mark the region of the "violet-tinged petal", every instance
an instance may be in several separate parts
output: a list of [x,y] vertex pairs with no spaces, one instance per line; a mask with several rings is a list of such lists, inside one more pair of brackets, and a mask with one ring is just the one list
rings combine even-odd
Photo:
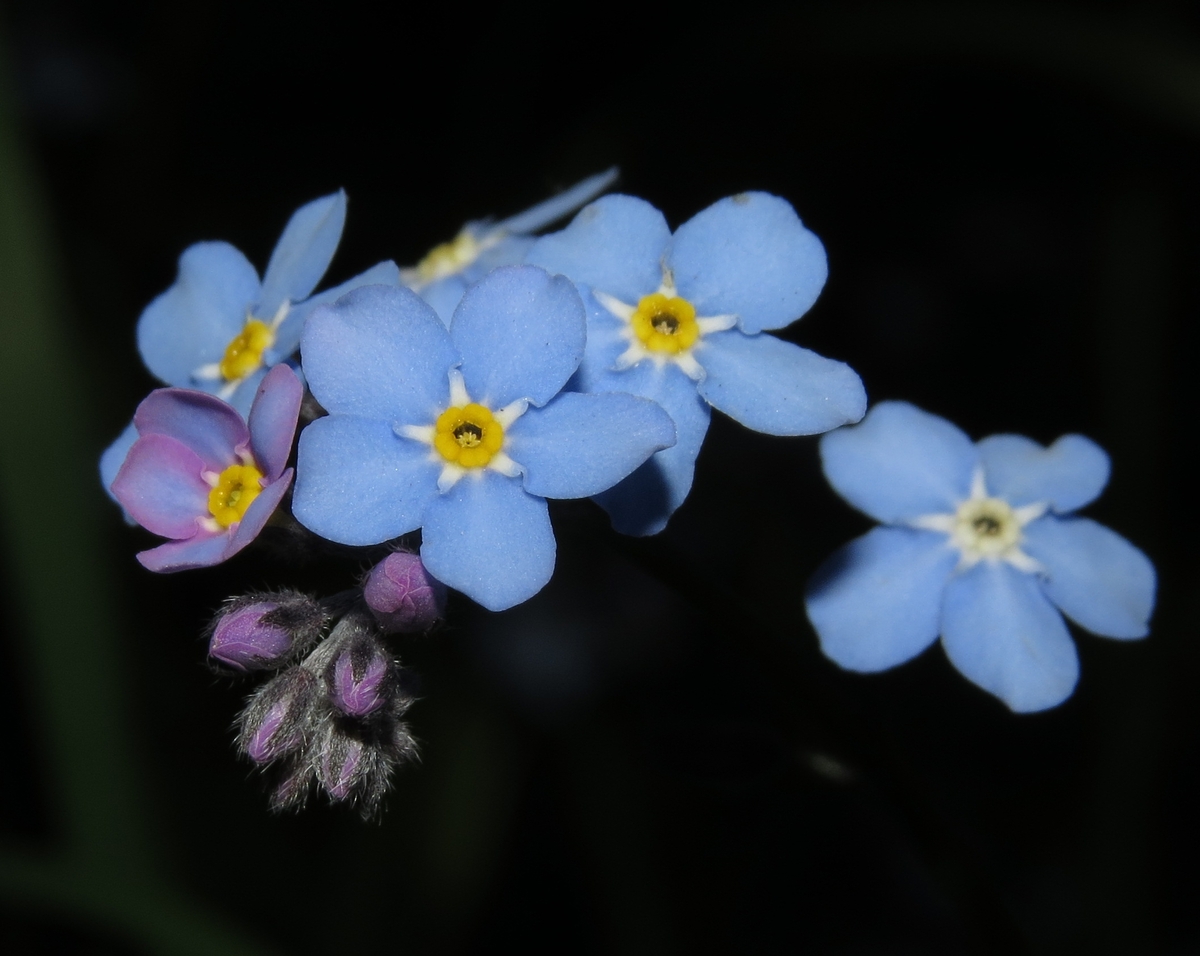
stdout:
[[425,516],[421,557],[429,572],[450,587],[459,590],[489,610],[502,610],[531,598],[549,581],[554,569],[556,546],[545,500],[528,494],[518,480],[487,471],[461,479],[446,494],[436,496],[430,503]]
[[827,278],[826,254],[820,240],[804,226],[790,204],[779,197],[760,192],[749,192],[722,199],[693,217],[676,231],[664,259],[679,291],[703,315],[737,314],[740,329],[748,335],[783,327],[805,314],[816,300]]
[[326,271],[336,251],[343,230],[346,212],[346,195],[341,189],[337,192],[310,202],[296,210],[290,218],[273,251],[263,278],[262,290],[257,310],[260,317],[271,318],[285,300],[295,302],[307,298]]
[[461,360],[443,323],[426,303],[408,288],[374,285],[355,289],[332,305],[317,308],[308,319],[302,338],[303,368],[314,397],[332,414],[359,416],[393,424],[431,424],[446,406],[449,390],[448,371]]
[[867,401],[861,379],[849,366],[767,334],[749,335],[733,329],[705,337],[695,353],[707,376],[698,383],[698,393],[718,409],[754,431],[783,436],[819,434],[863,418]]
[[977,444],[989,494],[1006,499],[1012,506],[1046,502],[1057,512],[1073,511],[1093,501],[1107,484],[1110,468],[1108,455],[1094,442],[1081,435],[1071,434],[1062,436],[1046,449],[1027,437],[1011,434],[989,436]]
[[245,421],[230,405],[213,395],[192,389],[169,388],[155,390],[139,405],[134,417],[134,423],[140,435],[147,436],[155,434],[169,436],[191,449],[204,463],[205,469],[218,473],[237,461],[237,451],[249,447],[250,434]]
[[287,365],[277,365],[268,372],[259,388],[249,415],[249,436],[251,449],[256,463],[269,481],[273,481],[282,473],[291,450],[304,388],[297,375]]
[[461,369],[470,399],[495,409],[525,398],[535,405],[544,405],[560,391],[577,368],[583,356],[586,339],[586,315],[578,293],[570,280],[531,266],[514,266],[498,269],[467,289],[451,320],[450,335],[463,359]]
[[102,485],[105,491],[113,501],[117,500],[112,491],[112,485],[130,449],[139,436],[135,425],[131,422],[123,431],[113,443],[108,446],[102,454],[100,460],[100,476]]
[[1070,696],[1078,679],[1079,665],[1076,651],[1062,616],[1044,595],[1036,576],[1016,570],[1006,562],[981,561],[969,570],[952,577],[947,586],[943,605],[942,636],[944,648],[953,665],[968,679],[1000,698],[1015,712],[1032,712],[1054,707]]
[[247,509],[241,521],[231,527],[226,552],[222,560],[230,558],[248,545],[257,537],[276,510],[288,491],[293,477],[293,470],[288,468],[276,480],[265,486]]
[[543,408],[532,408],[509,428],[508,454],[524,469],[524,488],[531,494],[549,498],[578,498],[599,494],[630,474],[655,451],[675,445],[675,427],[669,415],[655,401],[623,393],[612,392],[599,394],[563,393]]
[[1113,638],[1129,639],[1145,637],[1149,630],[1149,619],[1154,607],[1156,584],[1155,568],[1147,556],[1124,538],[1106,527],[1086,518],[1063,518],[1047,515],[1023,528],[1022,548],[1046,568],[1042,586],[1049,599],[1079,625],[1092,633]]
[[157,547],[137,554],[136,558],[147,570],[157,573],[167,573],[213,566],[226,560],[230,536],[224,532],[214,532],[199,530],[191,538],[169,541]]
[[157,534],[172,538],[188,538],[197,532],[197,519],[209,515],[208,500],[210,489],[201,476],[207,466],[196,453],[176,439],[165,435],[151,434],[142,437],[132,446],[113,484],[113,493],[125,509],[140,525]]

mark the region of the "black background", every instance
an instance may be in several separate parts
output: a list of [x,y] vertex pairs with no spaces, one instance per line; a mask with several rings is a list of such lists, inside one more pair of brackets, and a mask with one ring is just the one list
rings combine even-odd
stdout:
[[[234,952],[187,927],[213,925],[247,952],[493,952],[505,945],[535,952],[1098,953],[1196,952],[1197,746],[1195,551],[1193,351],[1200,241],[1200,10],[1185,3],[795,5],[659,15],[561,7],[552,12],[216,2],[152,3],[8,2],[2,23],[16,126],[39,190],[72,352],[85,396],[82,461],[94,462],[154,382],[140,365],[132,331],[141,308],[173,281],[177,255],[194,240],[226,238],[261,268],[292,209],[341,185],[351,197],[345,236],[327,281],[337,283],[385,257],[411,264],[470,219],[511,214],[611,163],[623,169],[619,189],[650,199],[675,226],[723,195],[756,188],[786,196],[827,246],[831,278],[815,309],[783,336],[855,367],[873,400],[901,397],[954,421],[974,436],[1009,430],[1046,442],[1069,430],[1095,437],[1115,459],[1110,489],[1088,512],[1143,547],[1160,568],[1160,599],[1149,641],[1123,644],[1076,632],[1083,675],[1075,697],[1049,713],[1019,717],[957,675],[938,648],[885,675],[851,676],[822,658],[802,610],[802,585],[826,554],[869,526],[824,484],[813,439],[769,439],[716,415],[689,500],[658,539],[620,540],[590,502],[552,504],[560,558],[555,581],[527,605],[495,616],[457,598],[442,631],[395,644],[421,683],[412,719],[425,759],[399,775],[380,822],[317,803],[298,815],[270,815],[263,782],[233,753],[231,723],[248,688],[207,671],[199,632],[224,596],[264,585],[297,585],[327,594],[349,585],[362,567],[252,551],[217,569],[156,578],[132,558],[152,541],[96,495],[111,576],[121,734],[132,757],[135,818],[155,862],[87,872],[79,891],[0,884],[0,946],[7,952]],[[9,590],[3,681],[0,846],[35,855],[69,852],[40,687],[24,663],[19,595]],[[122,906],[88,905],[94,885],[129,880]],[[139,894],[143,884],[170,887],[186,918]]]

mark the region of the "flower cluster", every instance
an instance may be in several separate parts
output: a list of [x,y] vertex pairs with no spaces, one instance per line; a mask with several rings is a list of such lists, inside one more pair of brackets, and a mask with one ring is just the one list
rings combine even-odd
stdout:
[[[752,191],[721,199],[672,231],[662,213],[641,198],[601,194],[616,178],[612,169],[500,223],[473,222],[410,269],[387,262],[315,295],[341,238],[347,204],[342,191],[307,203],[292,215],[261,279],[243,255],[228,243],[202,242],[184,251],[175,283],[147,307],[138,323],[138,345],[149,370],[166,384],[140,403],[132,424],[101,458],[101,480],[132,521],[169,540],[137,555],[144,567],[162,573],[219,564],[245,549],[271,523],[375,566],[352,587],[324,600],[290,591],[254,592],[229,600],[210,629],[210,658],[227,673],[271,675],[251,696],[239,723],[238,749],[274,776],[274,806],[297,806],[313,791],[375,811],[395,769],[417,753],[404,716],[413,701],[388,640],[435,625],[452,589],[497,612],[530,599],[552,578],[557,554],[548,500],[591,498],[607,511],[617,532],[642,536],[662,531],[687,498],[714,408],[755,432],[776,436],[824,435],[820,449],[830,483],[850,502],[885,524],[834,555],[809,589],[807,611],[828,656],[850,670],[880,670],[908,659],[940,636],[957,668],[1019,711],[1050,707],[1068,696],[1078,675],[1074,649],[1058,609],[1092,632],[1118,637],[1143,636],[1153,600],[1154,572],[1147,559],[1119,536],[1071,513],[1100,493],[1108,459],[1088,440],[1069,435],[1047,450],[1015,436],[995,436],[974,446],[954,426],[902,403],[881,403],[856,427],[868,408],[863,384],[852,368],[774,335],[805,315],[820,295],[828,272],[824,248],[785,199]],[[559,233],[534,233],[579,209]]]

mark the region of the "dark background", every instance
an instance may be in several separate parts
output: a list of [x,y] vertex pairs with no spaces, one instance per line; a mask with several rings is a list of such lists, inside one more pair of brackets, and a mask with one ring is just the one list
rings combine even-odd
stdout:
[[[560,6],[548,14],[358,4],[8,2],[2,9],[5,154],[0,319],[5,590],[0,668],[0,951],[15,953],[495,952],[980,953],[1198,953],[1196,609],[1194,333],[1200,249],[1200,7],[1182,2],[798,4],[662,16]],[[937,647],[886,675],[845,674],[823,658],[803,614],[802,585],[827,553],[868,526],[823,483],[813,439],[769,439],[715,416],[691,498],[658,539],[620,540],[591,503],[553,503],[560,564],[552,585],[525,606],[493,616],[458,598],[442,631],[395,643],[423,695],[410,714],[424,762],[401,773],[379,822],[318,802],[297,816],[268,813],[265,783],[233,754],[231,724],[249,687],[207,671],[200,631],[224,596],[288,583],[329,594],[353,583],[359,564],[297,564],[254,550],[217,569],[156,578],[133,561],[150,536],[125,526],[94,480],[95,460],[152,386],[133,345],[138,312],[173,280],[178,253],[198,239],[229,239],[261,268],[291,210],[342,185],[351,197],[346,233],[327,281],[338,282],[385,257],[411,264],[473,217],[508,215],[611,163],[622,167],[621,189],[651,200],[675,226],[721,196],[756,188],[786,196],[828,247],[831,278],[816,307],[784,337],[853,365],[873,399],[906,398],[980,436],[1010,430],[1047,442],[1069,430],[1095,437],[1115,459],[1110,489],[1088,512],[1144,548],[1160,569],[1160,599],[1149,641],[1121,644],[1077,632],[1083,676],[1073,699],[1049,713],[1020,717],[958,676]]]

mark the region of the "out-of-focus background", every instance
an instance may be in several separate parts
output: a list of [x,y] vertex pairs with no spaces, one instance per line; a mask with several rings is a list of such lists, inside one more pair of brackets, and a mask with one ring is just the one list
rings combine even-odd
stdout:
[[[1195,441],[1195,317],[1200,306],[1200,7],[1170,2],[796,4],[680,14],[402,8],[361,4],[170,3],[8,0],[0,11],[0,608],[0,951],[7,953],[212,954],[549,951],[579,953],[1186,953],[1199,951],[1198,885],[1197,504],[1188,452]],[[136,316],[174,277],[178,254],[198,239],[229,239],[261,268],[292,209],[342,186],[350,196],[347,230],[328,279],[339,282],[383,258],[411,264],[470,219],[511,214],[611,163],[623,169],[619,188],[655,202],[675,225],[734,191],[759,188],[787,197],[828,247],[831,278],[816,307],[784,336],[854,366],[873,400],[907,398],[979,435],[1012,430],[1045,442],[1072,430],[1095,437],[1115,459],[1110,489],[1088,512],[1144,548],[1160,568],[1160,601],[1149,641],[1120,643],[1077,633],[1083,676],[1074,698],[1048,714],[1017,716],[959,677],[937,647],[887,675],[847,675],[822,657],[802,611],[802,585],[828,552],[869,526],[823,483],[813,439],[769,439],[716,416],[691,498],[659,539],[620,540],[590,502],[553,504],[560,565],[552,585],[525,606],[495,616],[457,599],[442,631],[394,644],[421,687],[411,718],[425,757],[400,775],[378,823],[318,802],[301,814],[271,815],[263,782],[233,751],[231,723],[250,687],[207,671],[200,631],[224,596],[270,584],[340,591],[359,569],[248,553],[217,569],[158,577],[134,562],[151,537],[124,524],[96,481],[96,460],[152,386],[133,345]]]

